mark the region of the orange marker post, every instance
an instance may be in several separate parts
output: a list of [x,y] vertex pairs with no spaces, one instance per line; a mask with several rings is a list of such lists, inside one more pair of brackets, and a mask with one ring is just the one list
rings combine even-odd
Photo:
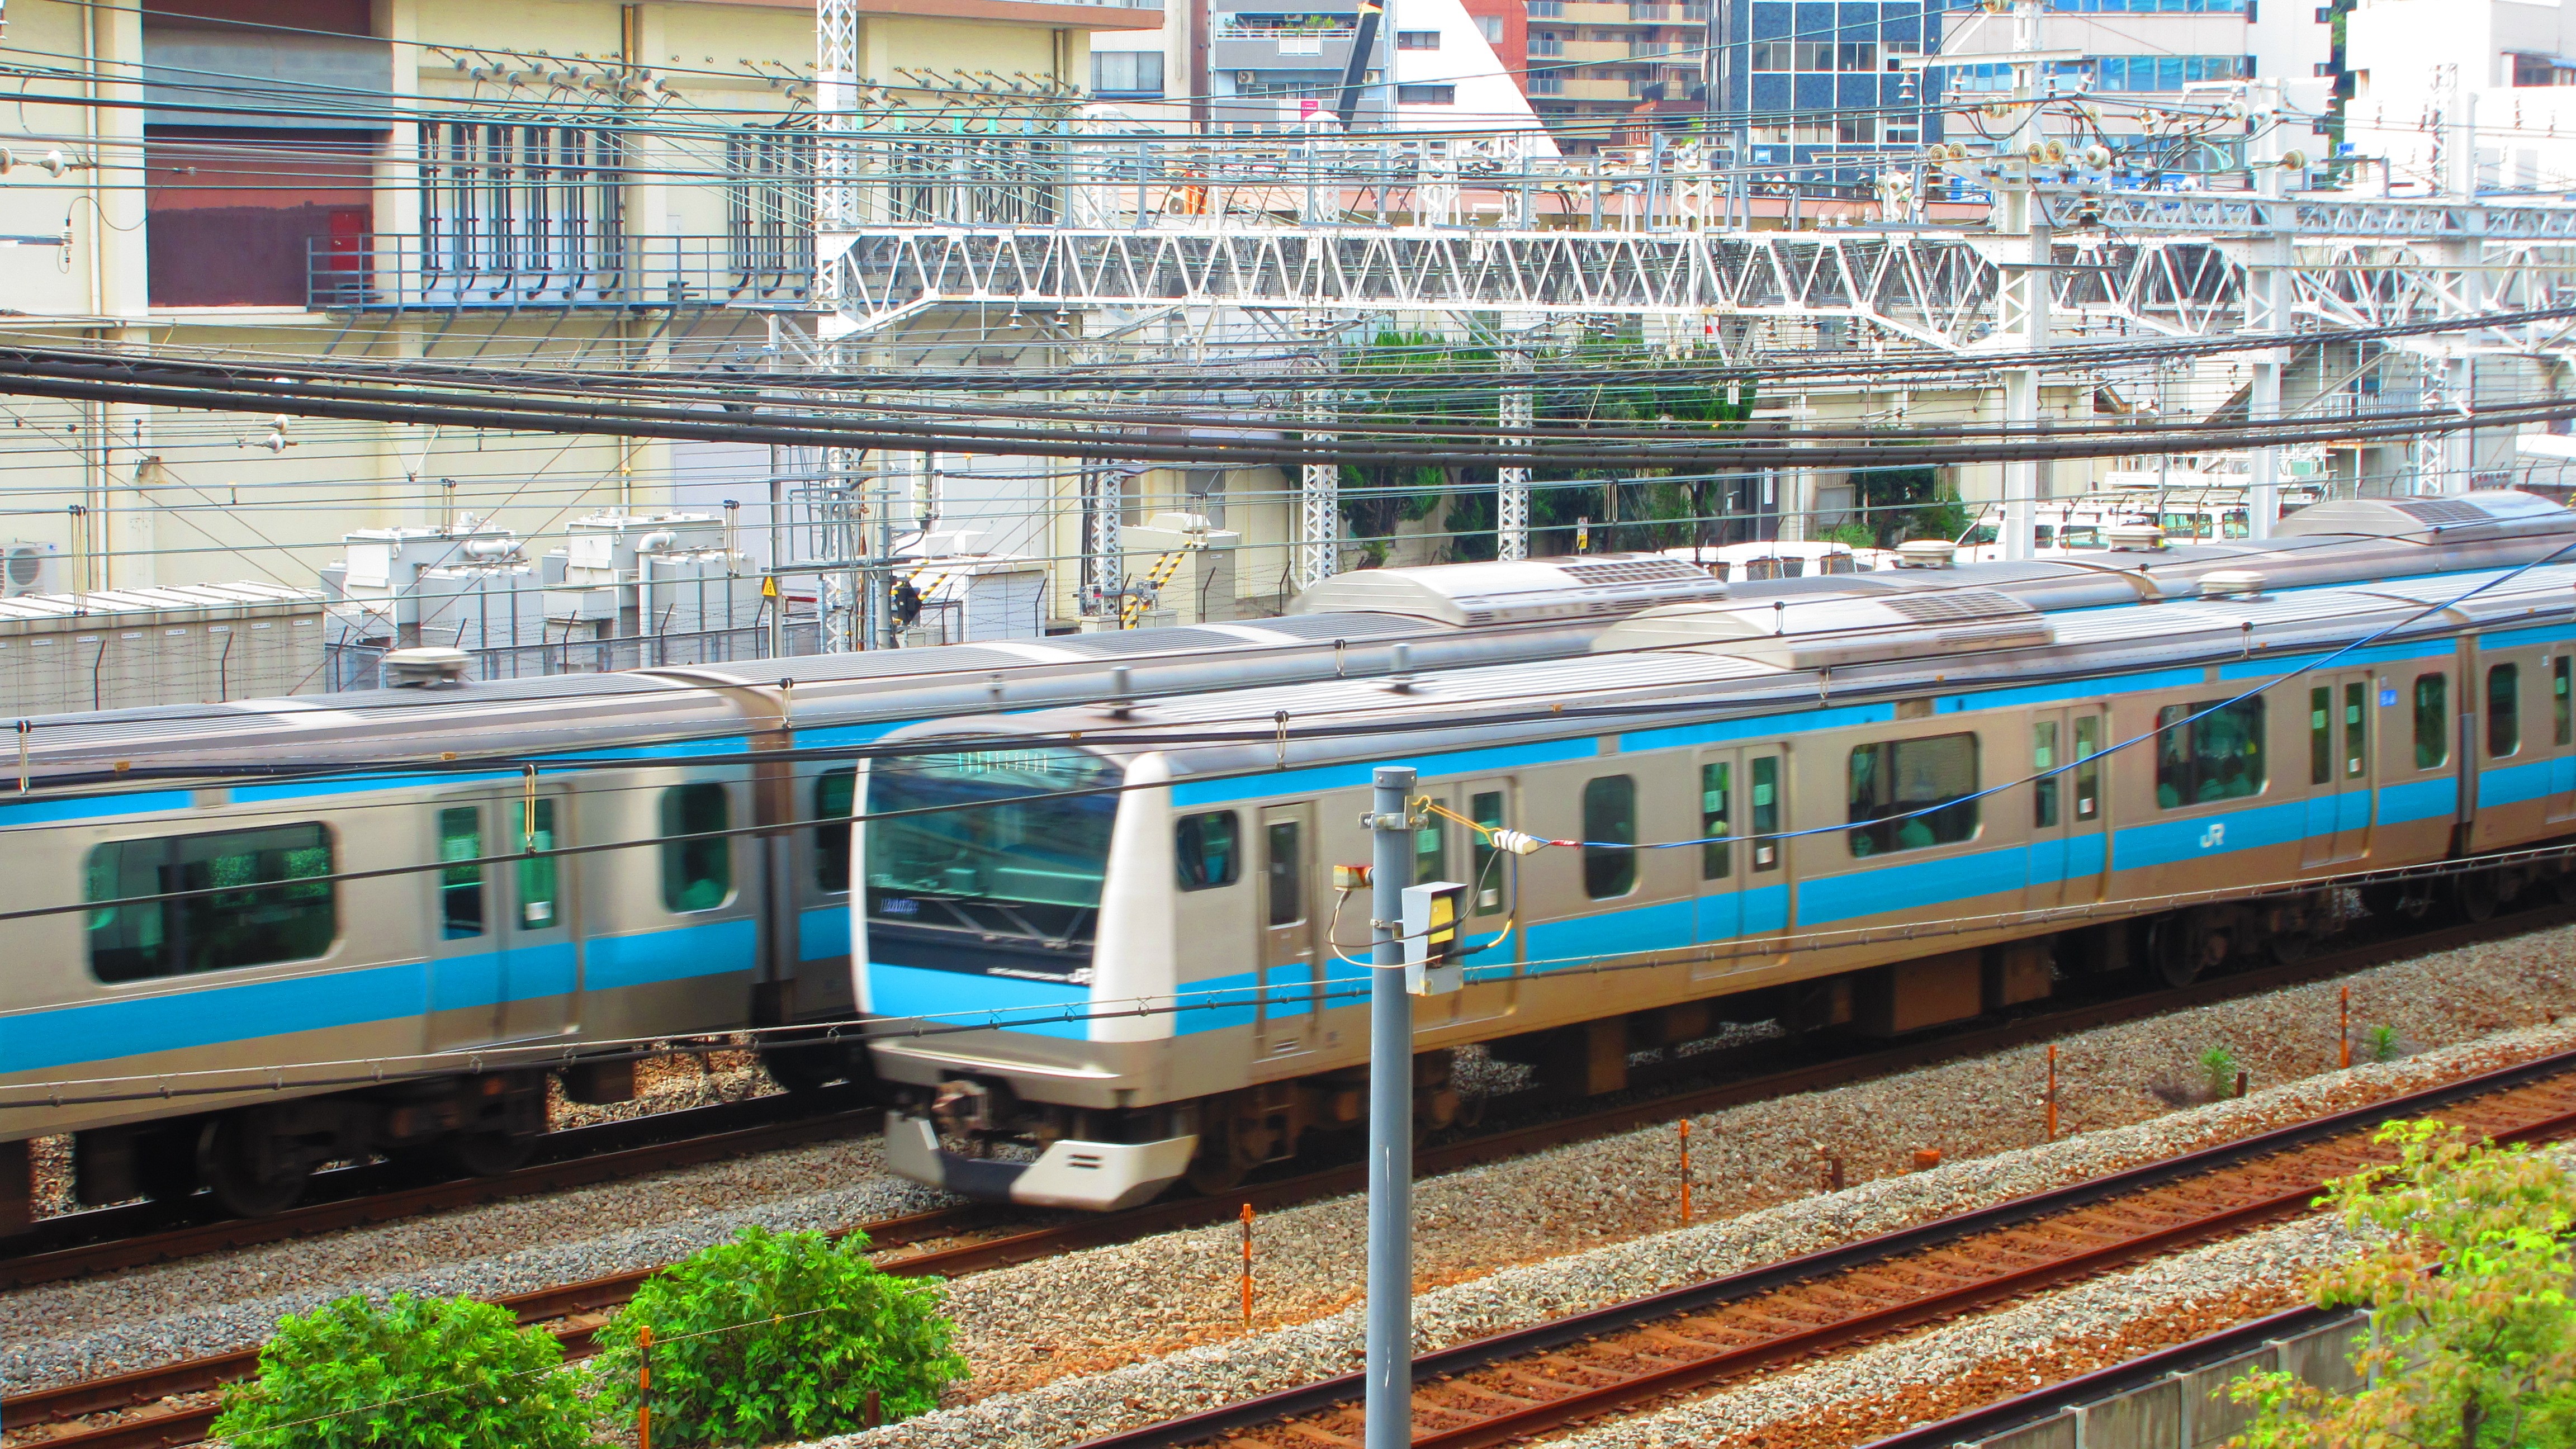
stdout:
[[1242,1239],[1241,1297],[1243,1323],[1246,1330],[1250,1330],[1253,1319],[1253,1209],[1247,1201],[1242,1205],[1240,1216]]
[[1691,1190],[1691,1175],[1689,1149],[1690,1123],[1687,1118],[1679,1122],[1680,1154],[1679,1166],[1680,1176],[1680,1214],[1682,1222],[1686,1224],[1692,1219]]
[[649,1393],[650,1389],[650,1350],[652,1342],[652,1330],[648,1323],[638,1328],[639,1371],[638,1386],[637,1433],[639,1449],[651,1449]]
[[2057,1140],[2059,1129],[2059,1115],[2057,1065],[2057,1047],[2052,1043],[2046,1049],[2047,1081],[2045,1100],[2046,1140],[2050,1142]]
[[2352,1064],[2352,1050],[2349,1023],[2349,986],[2340,989],[2339,1012],[2339,1067],[2348,1070]]

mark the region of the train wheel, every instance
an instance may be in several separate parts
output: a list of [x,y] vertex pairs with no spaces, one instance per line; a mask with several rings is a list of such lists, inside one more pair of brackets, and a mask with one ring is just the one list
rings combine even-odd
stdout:
[[493,1130],[455,1132],[443,1140],[442,1150],[449,1162],[465,1175],[488,1177],[504,1175],[526,1164],[533,1152],[537,1140],[534,1135]]
[[248,1113],[233,1113],[210,1120],[200,1129],[195,1146],[196,1171],[223,1210],[242,1217],[262,1217],[285,1210],[301,1198],[309,1178],[309,1166],[299,1158],[280,1153],[260,1134],[258,1121]]
[[1186,1171],[1185,1179],[1193,1190],[1205,1196],[1219,1196],[1238,1188],[1248,1175],[1252,1166],[1230,1156],[1214,1157],[1202,1155],[1193,1159]]
[[2155,921],[2149,932],[2148,957],[2165,984],[2177,988],[2189,985],[2207,970],[2223,963],[2229,952],[2229,937],[2225,931],[2213,930],[2189,912],[2170,915]]

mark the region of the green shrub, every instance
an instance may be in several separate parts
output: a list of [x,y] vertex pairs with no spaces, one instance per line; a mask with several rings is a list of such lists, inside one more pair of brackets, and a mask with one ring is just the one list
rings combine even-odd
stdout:
[[2386,1063],[2398,1060],[2401,1054],[2398,1028],[2384,1024],[2372,1028],[2369,1034],[2369,1047],[2373,1062]]
[[2198,1060],[2204,1074],[2208,1093],[2212,1100],[2227,1098],[2233,1094],[2239,1067],[2239,1061],[2228,1047],[2220,1045],[2209,1048]]
[[649,1325],[652,1334],[650,1407],[656,1444],[763,1443],[844,1433],[864,1427],[866,1392],[876,1390],[887,1422],[935,1408],[942,1387],[967,1375],[967,1364],[952,1351],[953,1326],[941,1311],[943,1284],[888,1276],[866,1259],[864,1236],[854,1232],[835,1245],[816,1232],[776,1235],[752,1226],[732,1242],[710,1247],[650,1278],[597,1337],[603,1351],[593,1370],[602,1406],[630,1419],[637,1404],[638,1330]]
[[520,1329],[509,1310],[466,1298],[438,1299],[399,1294],[380,1308],[355,1295],[282,1320],[260,1355],[258,1378],[229,1389],[210,1436],[249,1449],[571,1449],[590,1443],[589,1413],[574,1376],[559,1371],[563,1356],[557,1340],[540,1329]]

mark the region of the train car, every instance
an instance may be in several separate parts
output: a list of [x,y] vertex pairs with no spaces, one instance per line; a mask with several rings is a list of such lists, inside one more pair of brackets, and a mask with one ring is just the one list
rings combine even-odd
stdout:
[[[21,720],[14,734],[14,791],[0,787],[0,1197],[0,1225],[23,1220],[29,1138],[76,1133],[77,1196],[93,1203],[212,1189],[227,1209],[254,1214],[287,1205],[316,1164],[374,1153],[434,1153],[471,1172],[507,1168],[541,1127],[548,1070],[579,1100],[612,1100],[632,1090],[626,1043],[850,1020],[845,846],[853,767],[837,756],[905,723],[1264,682],[1279,685],[1580,653],[1606,624],[1647,605],[1723,597],[1722,587],[1688,564],[1617,556],[1391,571],[1310,591],[1297,615],[1254,622],[477,684],[442,679],[427,659],[421,687]],[[769,1065],[792,1084],[829,1082],[862,1066],[843,1045],[771,1035]]]
[[[2382,564],[2371,581],[2288,588],[2247,568],[2201,573],[2198,590],[2050,611],[2002,586],[1904,586],[1887,576],[1805,581],[1807,592],[1647,610],[1605,631],[1592,654],[1398,680],[1347,681],[911,727],[861,767],[865,809],[853,833],[853,965],[879,1078],[904,1096],[886,1137],[897,1170],[974,1196],[1095,1209],[1139,1202],[1181,1179],[1217,1191],[1364,1111],[1366,905],[1335,891],[1332,866],[1371,858],[1362,820],[1377,764],[1410,764],[1428,803],[1411,874],[1470,885],[1467,985],[1418,1011],[1417,1122],[1452,1120],[1451,1052],[1473,1042],[1582,1093],[1621,1087],[1632,1049],[1693,1039],[1725,1019],[1895,1035],[2046,997],[2060,977],[2143,965],[2178,983],[2230,960],[2298,951],[2327,923],[2337,878],[2509,851],[2576,835],[2576,718],[2571,718],[2576,520],[2537,499],[2504,494],[2319,505],[2291,520],[2280,558],[2319,570],[2338,547]],[[2447,889],[2473,914],[2515,889],[2566,881],[2556,855],[2459,874]],[[2436,541],[2524,549],[2524,572],[2391,566],[2393,543],[2436,563]],[[1559,842],[1525,859],[1496,850],[1498,828]],[[2383,887],[2383,907],[2421,907],[2434,886]],[[2052,577],[2037,563],[1999,584]]]

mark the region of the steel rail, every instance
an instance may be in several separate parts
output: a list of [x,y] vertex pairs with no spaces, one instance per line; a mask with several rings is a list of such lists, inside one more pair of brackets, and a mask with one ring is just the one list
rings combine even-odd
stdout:
[[[2400,959],[2576,921],[2576,906],[2555,905],[2395,938],[2182,987],[2139,993],[1497,1132],[1423,1149],[1416,1155],[1419,1173],[1445,1173],[1695,1113],[1840,1085],[1960,1057],[1986,1054],[2050,1037],[2327,978]],[[1117,1214],[1077,1217],[887,1262],[890,1274],[951,1278],[1168,1231],[1232,1220],[1244,1203],[1264,1212],[1364,1187],[1365,1165],[1354,1164],[1243,1186],[1220,1196],[1171,1199]],[[206,1391],[256,1372],[254,1347],[145,1369],[123,1375],[11,1396],[0,1409],[5,1422],[64,1421]],[[166,1449],[200,1441],[216,1410],[191,1407],[46,1441],[46,1449]],[[518,1312],[523,1322],[547,1321],[616,1306],[654,1270],[640,1270],[493,1300]],[[862,1226],[877,1247],[898,1247],[973,1228],[978,1213],[989,1224],[993,1209],[955,1208]],[[1683,1059],[1665,1070],[1675,1076],[1716,1064]],[[1100,1449],[1131,1443],[1113,1435]],[[1316,1393],[1333,1381],[1289,1394]],[[1791,1044],[1781,1054],[1811,1050]]]
[[[1540,1354],[1569,1344],[1704,1310],[2159,1187],[2370,1128],[2395,1116],[2417,1114],[2576,1072],[2576,1051],[2567,1051],[2057,1188],[1802,1255],[1792,1259],[1439,1350],[1415,1359],[1415,1384]],[[1993,1275],[1968,1285],[1682,1363],[1413,1439],[1416,1449],[1482,1449],[1755,1368],[1923,1323],[2309,1209],[2322,1183],[2309,1183],[2026,1268]],[[1363,1378],[1354,1373],[1086,1441],[1077,1449],[1171,1449],[1349,1404],[1361,1394]],[[2576,1132],[2576,1110],[2497,1135],[2505,1140],[2530,1140]]]

